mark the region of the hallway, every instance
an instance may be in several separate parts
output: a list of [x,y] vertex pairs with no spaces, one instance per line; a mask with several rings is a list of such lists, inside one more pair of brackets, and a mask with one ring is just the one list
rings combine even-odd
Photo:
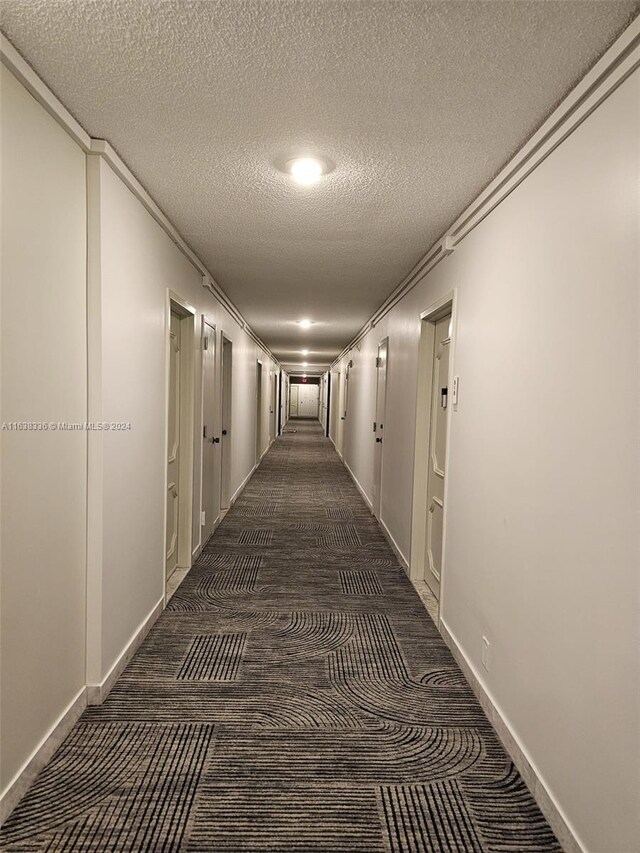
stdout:
[[2,849],[9,851],[317,851],[430,851],[434,853],[462,851],[559,851],[559,846],[500,745],[446,647],[318,422],[291,423],[273,446],[103,705],[89,709],[7,822],[1,837]]

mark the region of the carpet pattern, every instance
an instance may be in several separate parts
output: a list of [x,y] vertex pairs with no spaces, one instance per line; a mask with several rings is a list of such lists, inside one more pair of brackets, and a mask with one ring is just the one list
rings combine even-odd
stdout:
[[560,846],[498,740],[429,616],[318,423],[303,422],[277,440],[103,705],[89,708],[4,826],[0,846],[9,853],[100,851],[271,853],[560,853]]

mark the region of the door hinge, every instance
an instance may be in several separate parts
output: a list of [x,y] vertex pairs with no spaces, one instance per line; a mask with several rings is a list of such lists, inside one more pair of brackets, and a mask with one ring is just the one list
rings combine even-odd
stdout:
[[203,438],[207,438],[207,427],[205,424],[203,427]]
[[209,341],[208,336],[205,336],[204,339],[204,350],[208,350]]
[[373,432],[376,432],[377,425],[375,421],[373,423]]
[[376,357],[376,368],[378,368],[381,366],[382,362],[382,361],[381,357]]

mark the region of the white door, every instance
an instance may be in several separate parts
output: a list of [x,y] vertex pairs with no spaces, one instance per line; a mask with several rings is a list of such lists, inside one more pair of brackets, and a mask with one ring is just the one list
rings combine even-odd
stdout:
[[449,383],[450,339],[451,315],[436,321],[435,328],[432,397],[431,401],[430,440],[428,470],[426,536],[426,554],[425,581],[439,600],[440,591],[443,545],[443,516],[445,480],[446,476],[445,465],[448,415],[450,406]]
[[329,391],[330,405],[329,411],[330,429],[330,435],[333,439],[335,443],[337,439],[337,421],[339,406],[338,394],[339,390],[339,374],[335,372],[332,372],[330,378],[330,387]]
[[384,438],[384,430],[386,403],[386,392],[388,345],[388,338],[379,343],[376,364],[377,373],[376,394],[376,420],[373,427],[375,439],[374,461],[373,510],[375,516],[380,519],[382,474],[382,465]]
[[346,382],[344,369],[337,374],[338,389],[337,396],[338,401],[337,412],[336,444],[339,454],[343,453],[345,430],[346,415],[345,400],[345,390]]
[[169,366],[169,378],[167,468],[166,555],[166,574],[167,580],[176,568],[178,561],[179,503],[180,420],[180,337],[181,317],[172,310],[170,319]]
[[319,384],[299,384],[298,411],[298,417],[311,418],[318,418],[319,414]]
[[290,400],[289,417],[298,417],[298,411],[299,389],[299,385],[295,384],[290,384]]
[[222,341],[222,367],[221,371],[222,381],[222,398],[221,407],[222,411],[220,445],[221,459],[221,509],[228,509],[230,505],[231,471],[231,438],[232,402],[232,342],[223,336]]
[[216,332],[214,327],[205,322],[203,329],[202,375],[203,379],[203,422],[202,489],[204,519],[202,529],[202,543],[206,542],[212,534],[219,516],[220,506],[220,437],[216,430],[216,413],[218,394],[216,379]]
[[263,366],[261,361],[257,360],[256,365],[256,453],[256,463],[259,463],[262,451],[262,379],[263,375],[262,370]]
[[277,417],[278,395],[278,390],[279,376],[278,372],[272,371],[270,381],[271,385],[270,400],[270,441],[276,438],[277,431]]

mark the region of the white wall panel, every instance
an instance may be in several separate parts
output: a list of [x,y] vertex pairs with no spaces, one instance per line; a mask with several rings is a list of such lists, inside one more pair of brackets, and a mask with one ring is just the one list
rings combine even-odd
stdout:
[[[168,288],[196,309],[198,331],[202,312],[233,341],[231,495],[245,482],[255,463],[255,359],[262,358],[267,378],[273,363],[202,285],[202,277],[104,160],[100,158],[100,220],[103,419],[131,422],[131,431],[104,435],[103,462],[102,629],[98,640],[101,647],[99,670],[93,674],[97,682],[103,680],[138,628],[162,596],[164,587],[165,413],[165,310]],[[196,412],[194,467],[194,547],[198,541],[201,460],[201,359],[199,330],[196,334],[195,375]],[[263,430],[267,437],[268,394],[263,393]]]
[[[613,94],[384,319],[362,342],[361,352],[353,352],[345,460],[368,491],[373,461],[371,427],[374,386],[370,367],[378,340],[389,334],[389,367],[382,517],[403,552],[409,556],[414,434],[420,313],[452,289],[458,292],[458,322],[454,373],[460,376],[460,410],[452,414],[448,498],[448,517],[442,617],[587,851],[617,853],[640,847],[638,794],[640,787],[638,596],[639,541],[638,396],[639,359],[638,171],[640,78],[638,71]],[[488,674],[481,666],[481,636],[491,641],[492,659]]]
[[[2,236],[1,421],[84,422],[86,418],[86,261],[85,154],[5,68],[1,68],[2,188]],[[84,686],[85,678],[86,431],[0,431],[2,447],[2,600],[1,625],[1,787],[4,791]]]

